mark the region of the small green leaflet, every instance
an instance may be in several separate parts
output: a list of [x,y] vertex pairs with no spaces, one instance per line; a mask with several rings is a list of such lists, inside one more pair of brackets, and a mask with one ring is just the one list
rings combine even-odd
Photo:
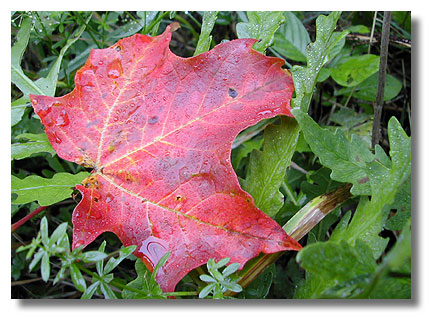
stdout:
[[252,38],[260,40],[254,44],[253,48],[258,51],[264,53],[267,48],[272,45],[274,38],[274,34],[281,24],[285,22],[285,18],[282,12],[272,11],[248,11],[247,16],[249,20],[248,22],[241,22],[237,24],[236,29],[237,34],[239,38]]
[[[344,87],[335,92],[335,96],[343,95],[348,97],[352,92],[352,96],[366,101],[376,101],[376,97],[378,84],[378,73],[375,73],[353,88],[349,87]],[[394,98],[398,95],[402,88],[402,83],[398,79],[391,75],[387,73],[386,78],[384,93],[384,101],[390,100]]]
[[321,15],[316,19],[316,38],[315,42],[309,44],[306,49],[307,65],[306,67],[295,65],[291,70],[294,81],[296,93],[296,97],[292,99],[292,106],[295,108],[299,108],[306,113],[308,110],[317,78],[320,71],[325,64],[338,53],[343,45],[345,36],[348,34],[348,31],[344,31],[340,33],[333,32],[336,27],[337,22],[342,12],[334,11],[327,16]]
[[285,57],[292,60],[302,62],[306,62],[306,47],[310,42],[310,38],[308,33],[300,20],[296,16],[293,12],[283,12],[286,20],[286,23],[280,26],[280,28],[276,31],[275,36],[275,40],[274,44],[272,48]]
[[371,54],[364,54],[366,55],[354,56],[345,58],[342,63],[331,69],[331,77],[340,85],[346,87],[353,87],[361,83],[369,77],[378,71],[379,67],[379,56]]
[[[126,299],[144,299],[148,298],[153,299],[165,299],[168,297],[162,294],[164,293],[159,285],[155,280],[155,277],[159,268],[164,265],[169,255],[165,254],[160,260],[152,274],[143,263],[141,259],[137,259],[135,263],[135,268],[137,275],[138,275],[136,279],[127,284],[128,289],[124,288],[122,292],[122,297]],[[134,292],[131,289],[135,289],[140,291],[141,293]]]
[[82,182],[89,174],[88,172],[81,172],[75,175],[61,172],[54,175],[52,179],[43,178],[35,175],[29,176],[23,179],[20,179],[15,176],[11,175],[11,185],[12,187],[11,192],[18,195],[16,199],[11,203],[16,204],[22,204],[37,201],[42,206],[51,205],[70,197],[74,187]]
[[294,119],[283,117],[280,125],[269,125],[264,131],[264,147],[263,151],[253,150],[250,157],[248,172],[246,179],[241,183],[244,190],[251,194],[257,207],[259,208],[269,216],[274,217],[284,203],[283,196],[279,190],[284,179],[285,174],[295,150],[299,134],[299,127]]
[[386,230],[387,229],[393,231],[401,231],[404,226],[409,219],[410,221],[411,215],[411,179],[409,176],[400,187],[399,191],[397,192],[396,197],[391,207],[391,210],[396,209],[396,214],[387,221],[384,226]]
[[205,11],[203,15],[203,18],[201,31],[194,55],[195,56],[199,54],[207,51],[210,49],[210,45],[212,40],[212,36],[210,35],[215,24],[217,17],[218,11]]
[[24,96],[16,100],[11,103],[11,126],[13,126],[20,122],[23,116],[26,109],[30,107],[31,107],[30,101],[31,100],[27,97]]
[[45,133],[37,134],[25,133],[17,136],[16,139],[25,139],[29,140],[25,142],[13,143],[11,146],[11,160],[17,160],[29,157],[34,154],[45,152],[50,153],[53,157],[56,153],[52,147]]

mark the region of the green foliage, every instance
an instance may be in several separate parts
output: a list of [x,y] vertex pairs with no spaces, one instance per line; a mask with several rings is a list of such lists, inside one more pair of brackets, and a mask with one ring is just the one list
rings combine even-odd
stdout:
[[[388,216],[387,210],[391,205],[402,186],[410,178],[411,164],[411,157],[410,138],[406,135],[398,122],[395,118],[391,118],[388,124],[391,163],[384,159],[389,168],[376,159],[367,163],[364,168],[371,188],[371,200],[363,195],[351,221],[351,213],[347,213],[337,225],[328,242],[310,244],[298,253],[297,261],[310,273],[306,280],[297,291],[296,298],[337,297],[358,297],[365,286],[377,286],[369,283],[381,275],[376,268],[376,261],[380,258],[388,243],[388,239],[379,237]],[[390,294],[383,294],[383,291],[370,289],[367,294],[377,293],[379,298],[397,298]],[[408,259],[408,247],[410,259],[410,243],[402,253],[406,254],[402,259]],[[329,258],[334,264],[328,264],[327,267],[321,268],[322,262],[327,263]],[[405,290],[404,281],[399,281],[400,289]],[[349,254],[353,251],[361,251],[355,256]],[[365,270],[358,270],[365,265]],[[404,235],[410,235],[409,231]],[[397,285],[397,282],[389,281]]]
[[216,21],[218,12],[216,11],[205,11],[203,15],[203,18],[201,31],[194,55],[194,56],[207,51],[210,49],[210,45],[212,40],[212,36],[209,34],[211,33]]
[[311,42],[309,35],[301,21],[297,18],[295,14],[291,12],[283,12],[286,22],[282,24],[275,34],[275,41],[273,47],[277,52],[289,59],[300,62],[306,62],[306,49],[307,45]]
[[263,151],[253,150],[251,154],[248,169],[247,177],[241,184],[245,190],[253,196],[255,204],[264,212],[273,218],[282,206],[284,199],[282,194],[279,190],[284,180],[285,171],[290,164],[292,156],[294,152],[298,137],[299,129],[295,119],[283,118],[280,125],[270,125],[264,131],[264,146]]
[[236,29],[237,34],[239,38],[253,38],[259,40],[253,47],[256,50],[264,53],[267,48],[272,45],[274,38],[274,34],[281,24],[285,22],[285,19],[282,12],[266,11],[248,11],[247,14],[248,22],[241,22],[237,24]]
[[36,201],[41,205],[50,205],[70,197],[73,188],[90,174],[87,172],[80,172],[74,175],[66,172],[61,172],[55,174],[51,179],[39,177],[35,175],[31,175],[23,179],[20,179],[12,175],[12,193],[17,195],[16,199],[12,202],[15,204],[22,204],[34,201]]
[[225,258],[216,263],[214,259],[210,259],[207,263],[207,268],[210,275],[204,274],[200,275],[200,279],[208,284],[204,288],[200,290],[199,298],[207,298],[220,299],[224,298],[224,293],[228,290],[235,292],[241,292],[242,288],[237,282],[239,278],[234,274],[240,267],[240,263],[233,263],[224,268],[221,273],[218,271],[226,265],[227,265],[231,258]]
[[53,157],[56,153],[52,147],[45,133],[37,134],[26,133],[18,135],[14,139],[21,140],[28,140],[25,142],[12,143],[11,148],[11,160],[17,160],[29,157],[34,154],[37,154],[43,152],[50,153]]
[[272,264],[249,285],[242,292],[239,296],[240,298],[253,299],[262,299],[266,298],[272,285],[275,275],[275,264]]
[[[361,99],[365,101],[376,101],[377,90],[378,74],[376,73],[367,78],[356,86],[351,88],[352,87],[346,87],[339,89],[336,93],[336,95],[344,95],[348,96],[352,94],[353,97]],[[387,74],[384,92],[384,101],[392,100],[394,98],[398,95],[402,88],[402,83],[398,79],[391,75]]]
[[[114,278],[114,274],[110,272],[112,272],[125,258],[129,256],[133,253],[137,246],[131,245],[133,246],[124,247],[119,250],[119,254],[118,258],[110,258],[106,264],[104,264],[104,258],[96,261],[96,266],[97,274],[93,274],[92,284],[87,288],[85,288],[83,293],[81,297],[83,299],[88,299],[92,298],[95,293],[99,294],[103,294],[106,299],[116,299],[118,298],[116,294],[112,289],[110,284]],[[106,241],[103,241],[98,250],[100,253],[104,253],[106,244]]]
[[[11,80],[13,85],[11,110],[12,218],[19,218],[41,205],[49,205],[47,216],[22,225],[11,240],[21,246],[12,252],[12,279],[18,283],[12,290],[15,297],[69,297],[79,291],[81,298],[121,298],[134,299],[180,297],[205,298],[229,298],[226,293],[239,298],[411,298],[411,139],[405,131],[410,132],[410,49],[389,44],[395,60],[390,57],[384,99],[390,107],[382,124],[383,142],[371,150],[372,104],[376,99],[378,83],[379,49],[375,43],[368,55],[369,45],[346,37],[349,32],[368,36],[372,27],[373,12],[360,14],[333,12],[327,15],[313,12],[183,12],[177,11],[67,12],[12,12]],[[158,271],[168,260],[168,253],[162,257],[152,273],[132,253],[136,246],[123,247],[106,233],[98,241],[99,246],[84,252],[80,247],[71,251],[67,223],[74,205],[63,200],[71,197],[73,187],[89,174],[80,167],[57,157],[29,103],[28,94],[61,95],[71,91],[75,72],[83,65],[92,49],[110,46],[119,39],[137,33],[156,35],[175,20],[183,27],[175,35],[170,48],[182,57],[196,55],[225,40],[233,40],[234,24],[239,38],[255,38],[255,50],[285,59],[294,79],[295,95],[291,103],[295,119],[265,120],[241,133],[233,144],[232,163],[244,189],[252,195],[258,207],[282,224],[293,224],[307,214],[309,206],[324,201],[324,195],[347,183],[352,183],[352,199],[323,218],[300,242],[305,247],[297,254],[285,253],[243,289],[241,285],[241,271],[227,259],[207,262],[207,274],[201,274],[201,269],[186,276],[178,286],[180,291],[164,294],[155,280]],[[392,31],[397,38],[411,40],[410,12],[393,12]],[[107,255],[105,239],[116,248]],[[42,281],[29,284],[36,272]],[[40,220],[40,231],[31,227]],[[53,283],[48,290],[42,282]],[[375,32],[381,32],[377,22]],[[48,227],[56,228],[51,234]]]
[[293,76],[296,92],[296,96],[292,101],[292,106],[295,108],[300,108],[302,111],[307,112],[310,104],[317,78],[323,66],[337,54],[343,45],[344,38],[348,33],[348,31],[344,31],[340,33],[334,32],[338,20],[341,13],[339,12],[333,12],[328,16],[321,15],[317,18],[316,25],[316,38],[315,42],[309,44],[306,48],[306,52],[307,66],[294,66],[291,71]]
[[331,70],[331,76],[339,85],[347,87],[352,87],[357,85],[361,83],[366,79],[378,71],[379,67],[379,56],[374,55],[370,54],[356,56],[348,57],[343,59],[342,63],[336,65],[336,68]]
[[87,263],[98,261],[105,258],[106,254],[102,251],[98,252],[88,252],[82,253],[81,249],[76,249],[70,252],[70,246],[68,237],[66,232],[68,224],[62,222],[49,237],[48,232],[48,221],[44,216],[40,223],[40,230],[36,238],[29,244],[21,247],[17,249],[17,254],[27,250],[26,256],[26,260],[33,259],[29,265],[29,271],[33,271],[40,262],[40,270],[43,281],[47,282],[50,277],[51,269],[50,258],[55,257],[61,259],[61,267],[52,283],[56,284],[60,280],[66,278],[66,270],[68,269],[73,283],[79,291],[84,292],[86,288],[86,284],[81,272],[76,264],[77,260]]
[[163,293],[159,285],[156,281],[155,278],[159,270],[166,262],[169,256],[169,253],[166,253],[159,261],[151,274],[147,268],[140,259],[136,260],[135,269],[138,275],[136,279],[127,284],[128,287],[136,289],[142,292],[140,293],[135,292],[129,289],[123,289],[122,293],[122,297],[128,299],[164,299],[168,297]]
[[294,109],[292,112],[299,124],[306,140],[312,150],[319,158],[322,165],[332,170],[331,179],[341,182],[352,183],[353,185],[351,192],[356,195],[361,195],[370,194],[370,187],[366,170],[366,163],[374,160],[374,156],[370,151],[366,143],[360,138],[353,134],[351,141],[346,138],[342,131],[338,129],[334,133],[319,126],[310,116],[298,109]]

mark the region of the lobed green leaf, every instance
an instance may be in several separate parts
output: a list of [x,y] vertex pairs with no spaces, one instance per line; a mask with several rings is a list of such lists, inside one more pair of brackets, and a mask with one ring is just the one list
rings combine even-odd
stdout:
[[34,175],[29,176],[23,179],[20,179],[12,175],[11,178],[11,184],[12,188],[11,192],[17,194],[18,196],[13,203],[18,204],[22,204],[37,201],[42,206],[51,205],[70,197],[74,187],[90,174],[87,172],[81,172],[75,175],[68,173],[57,173],[50,179],[41,177]]
[[314,89],[319,73],[325,64],[338,52],[339,52],[345,37],[348,33],[348,31],[344,31],[339,33],[334,32],[338,20],[342,12],[334,11],[327,16],[321,15],[317,18],[316,25],[316,38],[315,42],[308,44],[306,50],[307,65],[306,67],[295,65],[291,71],[294,80],[296,97],[292,99],[292,107],[301,109],[303,112],[307,112],[310,104]]
[[298,109],[293,109],[292,112],[301,127],[304,136],[311,149],[319,158],[322,165],[332,170],[331,178],[339,182],[352,183],[351,193],[355,195],[365,195],[371,193],[366,163],[370,162],[374,160],[374,156],[368,148],[366,143],[359,137],[353,135],[351,141],[348,141],[342,131],[338,129],[334,133],[327,129],[322,128],[308,115]]
[[236,31],[239,38],[252,38],[260,40],[254,44],[253,48],[258,51],[264,53],[267,48],[272,45],[274,38],[274,34],[281,24],[285,22],[285,18],[281,12],[273,11],[247,11],[248,22],[241,22],[236,25]]

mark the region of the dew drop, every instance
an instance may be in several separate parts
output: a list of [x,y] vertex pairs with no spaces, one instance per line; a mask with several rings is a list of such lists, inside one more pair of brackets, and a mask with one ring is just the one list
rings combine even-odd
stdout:
[[73,247],[76,248],[81,247],[79,246],[84,245],[84,240],[79,240],[73,244]]
[[158,263],[162,256],[164,256],[167,252],[168,251],[167,247],[167,243],[163,240],[153,236],[149,236],[147,239],[142,242],[138,252],[143,254],[146,259],[151,263],[154,268],[157,263]]
[[264,110],[266,111],[262,111],[258,113],[256,114],[262,116],[270,115],[272,114],[272,110]]
[[118,70],[114,69],[110,70],[108,73],[108,77],[112,79],[118,78],[120,76],[120,72]]
[[60,144],[61,142],[62,144],[62,139],[55,133],[57,132],[53,132],[52,135],[56,143]]
[[108,203],[112,201],[114,197],[113,196],[111,193],[108,193],[106,196],[105,202]]
[[63,127],[69,125],[69,119],[67,113],[63,110],[57,118],[56,121],[56,126]]
[[108,77],[112,79],[115,79],[121,76],[123,72],[122,68],[121,63],[118,59],[116,59],[109,65],[108,70]]
[[183,181],[188,180],[191,174],[190,173],[188,167],[182,167],[179,171],[179,177],[181,181]]

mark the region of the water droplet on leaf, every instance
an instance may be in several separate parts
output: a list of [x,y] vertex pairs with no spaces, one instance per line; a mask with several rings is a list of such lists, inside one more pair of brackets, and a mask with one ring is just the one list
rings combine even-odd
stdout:
[[57,118],[56,121],[56,126],[63,127],[69,125],[69,119],[67,113],[63,110]]
[[147,239],[142,242],[140,247],[138,250],[138,252],[143,254],[146,259],[151,263],[154,268],[156,265],[159,261],[168,251],[167,246],[168,248],[167,242],[158,238],[153,236],[149,236]]

